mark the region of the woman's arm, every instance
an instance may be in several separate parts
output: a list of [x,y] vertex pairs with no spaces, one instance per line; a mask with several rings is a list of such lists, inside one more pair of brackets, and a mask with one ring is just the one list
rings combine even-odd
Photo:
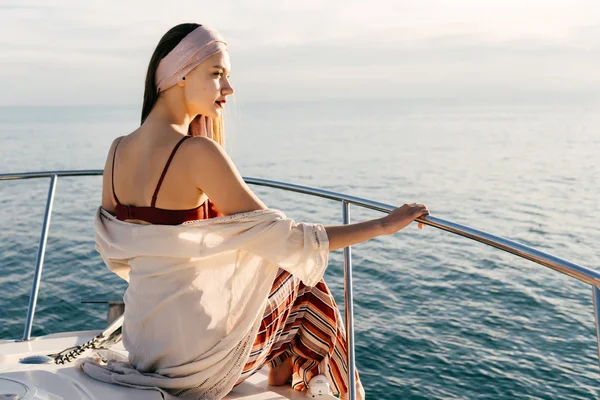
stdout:
[[[369,240],[378,236],[392,234],[402,229],[418,218],[424,215],[429,215],[429,211],[425,205],[417,203],[403,205],[384,217],[359,223],[325,227],[329,240],[329,250],[331,251],[350,246]],[[419,230],[423,225],[419,223]]]
[[[216,205],[223,212],[227,215],[268,208],[250,189],[244,181],[232,161],[221,146],[213,140],[202,137],[196,137],[187,141],[180,151],[189,151],[188,155],[191,161],[194,179],[197,187],[205,193]],[[330,251],[342,248],[366,241],[380,235],[391,234],[403,228],[420,216],[429,214],[427,207],[421,204],[413,203],[403,205],[382,218],[359,223],[337,226],[326,227]]]
[[331,251],[343,248],[369,240],[378,236],[383,235],[383,225],[381,219],[374,219],[368,221],[350,224],[325,227],[329,240],[329,250]]
[[212,202],[226,215],[230,215],[245,212],[267,209],[266,205],[252,192],[241,176],[230,158],[222,147],[216,142],[205,137],[195,137],[185,142],[180,151],[185,151],[191,161],[192,177],[198,189],[205,193]]

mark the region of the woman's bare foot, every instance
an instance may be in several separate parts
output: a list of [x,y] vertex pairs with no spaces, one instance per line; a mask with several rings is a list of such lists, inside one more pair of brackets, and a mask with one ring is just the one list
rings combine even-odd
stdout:
[[293,362],[292,357],[288,357],[283,363],[274,368],[270,368],[268,376],[268,384],[272,386],[280,386],[284,385],[289,382],[293,372]]

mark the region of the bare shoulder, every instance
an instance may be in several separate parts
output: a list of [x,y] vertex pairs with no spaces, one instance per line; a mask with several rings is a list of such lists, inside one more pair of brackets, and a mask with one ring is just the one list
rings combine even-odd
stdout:
[[207,194],[210,198],[225,215],[231,215],[236,213],[262,209],[267,209],[266,205],[254,194],[246,184],[234,164],[221,145],[211,139],[204,137],[195,137],[185,141],[185,156],[189,161],[191,177],[198,189]]
[[215,141],[209,138],[205,137],[193,137],[186,141],[186,146],[188,151],[200,155],[210,156],[214,157],[224,155],[225,151],[221,145]]
[[121,136],[114,139],[110,146],[107,154],[105,168],[105,172],[107,172],[107,169],[111,169],[112,167],[112,160],[115,149],[117,145],[125,136]]
[[114,155],[115,149],[117,145],[125,136],[120,136],[113,140],[107,154],[106,160],[103,172],[102,199],[102,207],[110,212],[114,212],[114,206],[112,192],[111,188],[112,186],[112,162]]
[[109,148],[108,155],[107,159],[110,159],[112,154],[113,154],[115,149],[117,145],[125,136],[119,136],[113,140],[110,147]]
[[235,166],[223,147],[217,142],[209,138],[203,137],[192,137],[181,147],[185,149],[185,157],[189,160],[189,164],[192,169],[196,171],[205,171],[207,167],[214,173],[218,174],[224,170],[222,169],[230,170],[235,169]]

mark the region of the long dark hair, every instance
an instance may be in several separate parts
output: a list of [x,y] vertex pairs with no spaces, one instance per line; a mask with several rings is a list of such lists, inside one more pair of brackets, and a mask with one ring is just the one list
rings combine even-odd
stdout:
[[159,97],[155,81],[156,72],[160,61],[186,36],[201,25],[194,23],[183,23],[172,28],[162,36],[150,60],[146,76],[143,103],[141,118],[141,123],[143,123],[156,103]]

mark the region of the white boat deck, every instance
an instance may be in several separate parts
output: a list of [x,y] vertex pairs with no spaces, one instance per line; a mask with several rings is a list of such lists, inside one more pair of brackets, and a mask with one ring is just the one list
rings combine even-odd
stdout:
[[[5,398],[12,400],[11,397],[2,397],[8,394],[18,394],[14,399],[26,399],[69,400],[82,399],[105,400],[162,400],[161,393],[151,390],[142,390],[104,383],[93,379],[75,367],[76,360],[65,365],[49,364],[22,364],[18,361],[26,356],[55,354],[67,348],[85,343],[101,331],[80,331],[54,334],[37,338],[29,342],[20,342],[0,340],[0,399]],[[234,389],[225,399],[266,400],[295,399],[306,399],[305,394],[294,390],[289,386],[279,387],[267,386],[267,369],[264,368]],[[127,357],[127,352],[123,347],[121,342],[111,347],[111,349]],[[79,357],[80,358],[93,354],[94,350],[88,350]]]

